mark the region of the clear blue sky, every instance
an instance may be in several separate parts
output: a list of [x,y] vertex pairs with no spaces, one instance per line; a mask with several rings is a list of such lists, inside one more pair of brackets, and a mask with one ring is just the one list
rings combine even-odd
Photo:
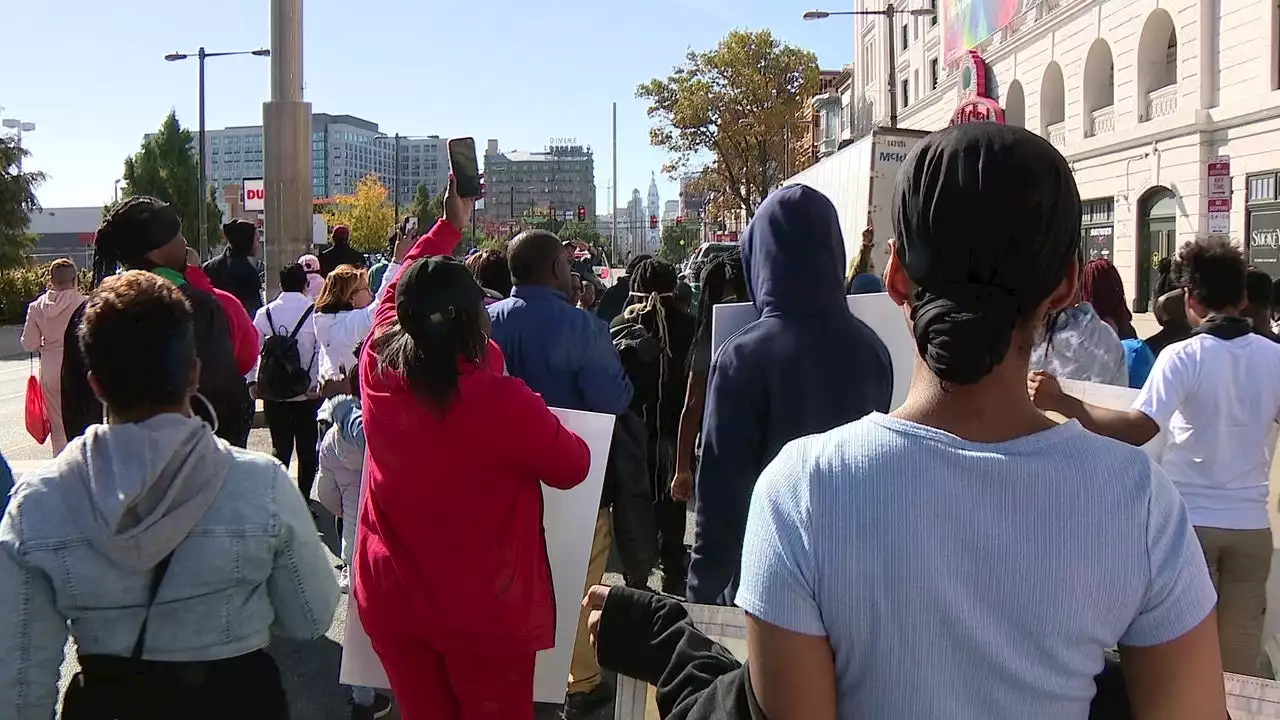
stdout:
[[[619,201],[623,204],[634,187],[646,195],[651,172],[658,172],[662,200],[676,198],[676,184],[660,174],[665,154],[649,145],[646,105],[634,97],[636,84],[668,73],[689,48],[709,49],[732,28],[770,29],[784,40],[816,52],[822,68],[837,68],[853,60],[851,17],[804,23],[805,9],[850,9],[852,0],[652,0],[643,3],[612,0],[486,0],[448,3],[435,0],[305,0],[305,96],[317,112],[352,114],[379,123],[383,131],[414,135],[474,136],[482,147],[486,138],[498,138],[503,149],[540,150],[550,138],[572,137],[594,148],[599,212],[607,212],[606,186],[612,176],[610,103],[618,102]],[[32,155],[26,166],[50,175],[38,194],[45,207],[97,205],[109,200],[125,156],[137,150],[143,134],[157,128],[170,107],[194,130],[197,119],[197,67],[193,60],[168,64],[161,58],[168,52],[251,50],[269,44],[269,0],[161,2],[157,0],[20,0],[5,9],[6,38],[0,45],[0,102],[4,117],[16,117],[39,126],[23,140]],[[269,94],[268,60],[249,56],[209,60],[207,75],[207,123],[209,128],[261,124],[261,104]]]

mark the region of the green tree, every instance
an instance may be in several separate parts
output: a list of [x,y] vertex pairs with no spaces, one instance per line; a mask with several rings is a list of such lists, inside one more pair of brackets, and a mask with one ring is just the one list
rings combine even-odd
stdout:
[[418,219],[419,232],[427,232],[444,214],[444,190],[433,197],[425,184],[419,182],[413,200],[409,208],[409,214]]
[[[199,187],[199,166],[197,156],[193,151],[193,134],[180,125],[175,112],[171,110],[156,134],[144,140],[139,151],[124,161],[125,196],[149,195],[173,205],[181,216],[183,233],[190,244],[195,245],[199,237],[198,227],[199,205],[202,193]],[[222,215],[215,198],[216,192],[211,187],[207,201],[207,237],[211,246],[217,243],[221,233]]]
[[335,197],[333,204],[323,212],[329,226],[346,225],[350,232],[350,241],[352,246],[364,252],[376,252],[385,250],[388,234],[396,223],[396,219],[387,188],[380,182],[376,174],[370,174],[358,181],[354,194]]
[[39,211],[39,204],[34,191],[45,179],[45,174],[38,172],[22,172],[17,169],[21,162],[28,154],[13,137],[0,137],[0,270],[7,270],[28,265],[31,251],[35,245],[37,237],[28,231],[31,213]]
[[685,261],[699,245],[700,234],[697,226],[686,222],[680,224],[668,223],[661,232],[658,256],[662,259],[677,265]]
[[663,171],[673,174],[703,173],[710,191],[731,199],[749,217],[766,195],[790,175],[787,161],[791,154],[789,147],[801,131],[796,118],[818,86],[818,65],[814,53],[782,43],[766,29],[758,32],[737,30],[730,32],[713,51],[691,51],[667,78],[657,78],[638,86],[637,97],[650,101],[648,116],[656,121],[650,132],[651,145],[666,149],[672,156]]

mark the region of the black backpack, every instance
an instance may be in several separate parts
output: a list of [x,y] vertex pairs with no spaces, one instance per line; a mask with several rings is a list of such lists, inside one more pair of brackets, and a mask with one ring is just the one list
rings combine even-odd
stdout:
[[315,306],[309,306],[300,318],[290,334],[282,335],[278,333],[269,309],[265,309],[267,320],[272,329],[272,335],[264,340],[260,356],[257,385],[259,397],[265,400],[280,401],[290,400],[306,393],[311,387],[311,367],[302,365],[297,339],[300,330],[311,317]]

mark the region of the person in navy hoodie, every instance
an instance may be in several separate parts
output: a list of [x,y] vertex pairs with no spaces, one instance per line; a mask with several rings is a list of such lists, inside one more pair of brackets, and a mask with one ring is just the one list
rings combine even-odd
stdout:
[[742,240],[741,250],[750,296],[760,317],[725,342],[712,364],[696,485],[696,531],[686,594],[691,602],[728,605],[735,592],[751,495],[758,475],[786,443],[801,436],[824,432],[875,411],[888,412],[892,393],[892,373],[888,351],[875,332],[848,312],[844,289],[844,244],[835,207],[825,195],[808,186],[792,185],[772,193],[757,210]]

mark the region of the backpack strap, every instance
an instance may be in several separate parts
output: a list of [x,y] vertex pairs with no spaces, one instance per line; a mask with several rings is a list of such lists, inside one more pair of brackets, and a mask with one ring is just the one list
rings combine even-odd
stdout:
[[143,620],[140,628],[130,657],[134,660],[142,660],[145,643],[145,636],[150,612],[171,561],[174,551],[170,551],[155,567],[150,582],[148,600]]
[[270,311],[269,306],[264,306],[263,309],[265,312],[269,327],[271,331],[272,335],[278,335],[274,321]]
[[314,310],[314,305],[309,305],[297,322],[297,323],[289,336],[290,339],[295,339],[306,321],[310,318]]

